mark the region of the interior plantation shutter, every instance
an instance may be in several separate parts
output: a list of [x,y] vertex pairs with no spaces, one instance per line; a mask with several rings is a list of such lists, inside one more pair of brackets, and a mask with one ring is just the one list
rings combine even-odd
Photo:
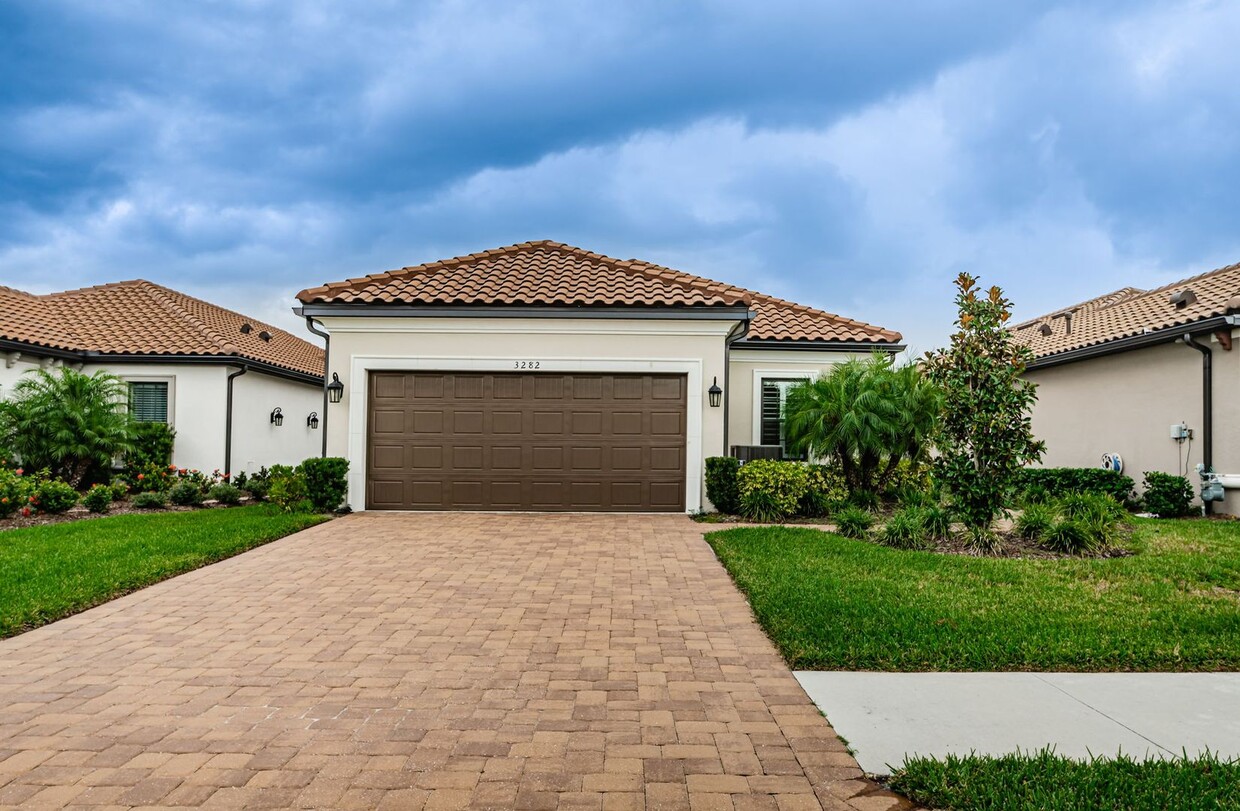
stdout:
[[782,445],[780,425],[782,392],[779,384],[774,381],[763,381],[761,396],[761,431],[760,442],[764,445]]
[[168,384],[164,382],[131,382],[130,387],[130,405],[131,413],[136,421],[151,422],[167,422],[168,412]]

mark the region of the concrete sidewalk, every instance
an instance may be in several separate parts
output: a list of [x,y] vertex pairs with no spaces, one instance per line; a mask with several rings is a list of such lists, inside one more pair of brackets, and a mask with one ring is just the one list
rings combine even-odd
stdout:
[[801,671],[794,675],[836,729],[851,745],[862,768],[872,774],[888,774],[910,754],[942,756],[951,753],[1001,754],[1053,745],[1058,753],[1073,757],[1125,753],[1135,757],[1192,755],[1206,748],[1228,756],[1240,756],[1240,673],[897,673]]

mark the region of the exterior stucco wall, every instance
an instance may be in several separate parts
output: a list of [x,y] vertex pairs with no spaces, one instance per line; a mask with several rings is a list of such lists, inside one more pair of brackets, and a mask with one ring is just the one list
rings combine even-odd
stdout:
[[[1049,467],[1098,467],[1103,453],[1118,452],[1124,460],[1124,471],[1140,485],[1144,471],[1155,470],[1188,477],[1197,491],[1200,482],[1194,468],[1202,459],[1202,360],[1199,351],[1176,342],[1032,371],[1026,376],[1038,385],[1038,401],[1032,416],[1034,433],[1048,444],[1043,465]],[[1214,468],[1221,473],[1240,473],[1240,354],[1240,346],[1229,352],[1213,341],[1214,387]],[[1169,437],[1170,425],[1184,421],[1193,431],[1193,443],[1182,445]],[[1226,501],[1215,511],[1235,513],[1240,509],[1240,491],[1228,490]]]
[[536,362],[541,372],[672,372],[689,376],[686,506],[690,512],[706,507],[703,479],[703,458],[724,453],[723,408],[710,408],[705,394],[713,378],[724,379],[724,338],[736,321],[718,321],[599,319],[357,318],[320,318],[331,337],[329,374],[338,373],[346,389],[341,403],[330,406],[328,454],[350,458],[350,503],[356,509],[362,509],[365,475],[365,389],[368,369],[434,369],[446,371],[521,371],[520,362]]
[[[316,384],[306,384],[256,372],[250,371],[234,380],[232,472],[252,472],[275,463],[293,465],[320,454],[322,437],[322,388]],[[272,409],[280,407],[284,418],[283,424],[277,427],[270,420]],[[319,429],[311,429],[307,424],[307,417],[313,412],[320,417]],[[225,397],[222,389],[219,397]]]
[[[234,392],[233,470],[251,470],[274,463],[296,463],[321,452],[321,434],[306,427],[305,418],[312,411],[322,411],[322,388],[317,384],[301,383],[251,371],[237,379]],[[128,381],[161,381],[169,383],[169,423],[176,431],[172,462],[178,466],[210,472],[224,467],[226,418],[226,377],[236,366],[163,363],[87,363],[80,370],[88,374],[103,370]],[[41,367],[41,358],[30,352],[10,366],[0,359],[0,396],[9,396],[22,373]],[[270,410],[279,404],[287,417],[280,430],[269,424]]]
[[728,383],[730,392],[728,445],[743,445],[758,444],[760,437],[760,421],[756,410],[760,395],[760,380],[767,378],[791,379],[816,377],[838,363],[867,355],[835,351],[775,350],[746,350],[734,349],[730,354],[730,377]]

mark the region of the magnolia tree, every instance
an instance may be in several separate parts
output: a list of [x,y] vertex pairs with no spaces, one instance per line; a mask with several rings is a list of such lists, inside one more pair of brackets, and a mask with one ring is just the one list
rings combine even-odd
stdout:
[[949,347],[927,354],[924,367],[927,375],[944,392],[945,408],[934,440],[938,455],[934,461],[936,477],[951,497],[957,516],[969,529],[978,546],[992,549],[997,542],[989,527],[1014,497],[1022,468],[1040,459],[1045,445],[1033,436],[1029,412],[1036,401],[1036,385],[1021,378],[1033,356],[1030,349],[1015,342],[1007,327],[1011,303],[996,286],[979,298],[976,277],[961,273],[956,282],[959,313]]

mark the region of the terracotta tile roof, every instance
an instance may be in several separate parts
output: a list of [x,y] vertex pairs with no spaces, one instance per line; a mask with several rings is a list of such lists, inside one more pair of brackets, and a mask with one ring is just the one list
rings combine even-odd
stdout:
[[[1016,339],[1032,348],[1038,358],[1153,331],[1187,324],[1238,311],[1240,291],[1240,262],[1151,290],[1127,287],[1070,307],[1064,308],[1011,327]],[[1180,307],[1172,301],[1172,296],[1191,290],[1190,300]]]
[[787,301],[638,260],[619,260],[559,243],[540,240],[319,286],[301,291],[296,298],[306,304],[376,304],[465,305],[658,306],[681,307],[746,305],[756,312],[747,339],[787,341],[843,341],[896,343],[902,338],[899,333]]
[[[134,280],[44,295],[34,295],[0,286],[0,338],[68,351],[161,356],[208,355],[235,356],[267,363],[286,369],[322,376],[324,350],[283,330],[148,281]],[[241,331],[244,324],[252,326],[248,334]]]

